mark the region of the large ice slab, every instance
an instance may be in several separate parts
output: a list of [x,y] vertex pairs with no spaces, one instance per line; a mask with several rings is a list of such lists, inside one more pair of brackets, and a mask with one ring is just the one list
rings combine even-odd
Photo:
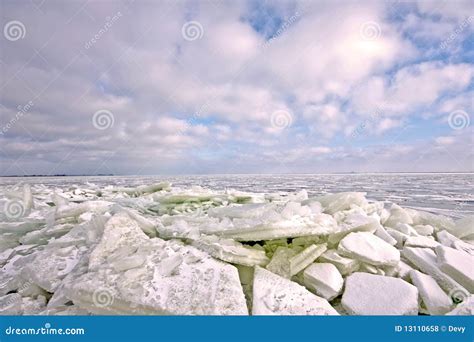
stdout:
[[463,238],[474,235],[474,216],[468,216],[466,217],[456,221],[454,227],[451,228],[450,232],[454,235],[459,238]]
[[195,248],[176,241],[165,241],[158,238],[151,239],[145,235],[136,222],[132,220],[125,214],[116,214],[107,223],[101,241],[91,253],[88,272],[64,281],[64,294],[73,301],[75,305],[97,314],[143,314],[220,315],[248,315],[245,298],[241,286],[237,269],[231,265],[220,262]]
[[309,217],[294,216],[290,219],[283,219],[271,220],[255,224],[254,220],[244,221],[235,220],[232,224],[226,227],[219,227],[208,229],[202,226],[201,231],[207,234],[213,234],[241,241],[255,241],[315,235],[327,235],[335,232],[337,228],[336,222],[332,216],[325,214],[320,214]]
[[330,263],[314,263],[304,270],[304,283],[307,288],[313,291],[318,295],[328,300],[332,300],[341,293],[344,282],[342,276],[336,267]]
[[441,246],[436,247],[437,261],[440,269],[451,277],[465,288],[472,293],[474,293],[474,257],[465,252],[441,245]]
[[423,211],[410,210],[406,209],[411,215],[414,225],[429,225],[433,226],[437,230],[446,230],[451,231],[455,225],[454,221],[450,218],[442,215],[438,215]]
[[410,271],[410,275],[412,282],[418,289],[421,298],[426,308],[431,315],[441,315],[445,314],[452,309],[453,304],[452,300],[441,288],[431,276],[427,275],[415,270]]
[[384,223],[385,226],[391,227],[395,227],[399,224],[413,224],[413,220],[408,211],[395,204],[394,203],[391,207],[390,211],[390,215],[386,221]]
[[253,295],[253,302],[252,315],[338,315],[337,311],[330,305],[326,299],[317,296],[310,292],[302,286],[298,284],[259,267],[256,267],[254,276]]
[[334,249],[330,249],[322,254],[319,260],[322,262],[330,263],[334,264],[339,271],[343,275],[347,275],[354,272],[359,268],[360,264],[358,261],[353,259],[342,256]]
[[122,192],[134,197],[137,197],[146,194],[150,194],[158,191],[170,189],[171,184],[167,182],[162,182],[160,183],[149,185],[142,185],[132,188],[128,187],[122,188],[116,188],[112,191],[117,192]]
[[303,202],[304,204],[309,203],[313,201],[317,201],[321,203],[324,209],[324,213],[333,214],[339,211],[348,210],[354,205],[361,207],[367,205],[367,201],[365,197],[365,193],[359,192],[343,192],[345,193],[330,194],[319,197],[309,199]]
[[343,255],[368,263],[374,265],[389,265],[393,266],[397,265],[400,260],[400,254],[398,250],[383,240],[372,234],[367,232],[357,232],[355,233],[351,233],[341,240],[338,247],[338,251]]
[[416,287],[403,280],[397,278],[357,272],[346,278],[345,288],[341,303],[345,310],[352,315],[416,315],[418,312],[418,291]]
[[225,239],[214,236],[201,236],[200,238],[192,242],[192,245],[197,248],[208,253],[216,258],[230,263],[248,266],[257,266],[255,265],[263,266],[267,265],[270,260],[266,255],[264,249],[258,249],[245,246],[231,239]]
[[64,277],[74,269],[80,258],[86,251],[86,247],[67,246],[69,247],[58,248],[50,247],[36,254],[36,257],[22,269],[21,276],[30,282],[39,286],[49,292],[55,292]]
[[448,247],[454,248],[458,250],[463,251],[471,255],[472,256],[474,256],[474,245],[470,243],[464,241],[456,237],[448,232],[444,230],[440,231],[436,234],[438,242]]
[[436,255],[432,249],[426,248],[405,247],[402,251],[402,256],[412,263],[417,269],[433,277],[440,286],[444,290],[448,293],[453,293],[459,291],[467,291],[457,282],[453,278],[446,274],[440,269],[438,264]]
[[334,233],[329,236],[328,241],[332,243],[336,243],[340,241],[345,236],[352,232],[368,232],[373,233],[377,231],[381,226],[379,221],[377,218],[364,215],[357,213],[353,213],[346,216],[344,222],[338,226],[338,231]]

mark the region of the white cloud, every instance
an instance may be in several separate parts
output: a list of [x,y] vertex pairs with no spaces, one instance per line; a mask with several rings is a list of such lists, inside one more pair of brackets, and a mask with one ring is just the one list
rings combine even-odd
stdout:
[[[414,116],[424,116],[426,120],[461,108],[466,111],[472,107],[472,91],[468,91],[474,73],[472,64],[457,62],[456,56],[439,61],[423,60],[427,47],[415,45],[416,39],[432,36],[441,37],[458,24],[466,5],[445,5],[441,11],[435,4],[418,4],[419,11],[410,13],[399,24],[388,16],[386,4],[374,1],[354,2],[283,2],[272,5],[272,11],[292,20],[267,44],[263,33],[252,27],[248,18],[262,22],[270,18],[253,13],[246,2],[193,3],[177,2],[86,3],[83,8],[63,3],[41,4],[42,14],[29,2],[5,3],[6,17],[19,18],[27,28],[26,39],[13,43],[2,41],[1,72],[1,123],[8,122],[17,115],[18,107],[33,99],[34,107],[0,137],[0,173],[8,173],[18,167],[36,171],[34,159],[39,170],[62,168],[66,171],[93,170],[100,159],[117,172],[132,172],[135,165],[145,162],[153,172],[183,170],[183,166],[201,167],[200,156],[218,141],[222,147],[213,159],[234,154],[236,145],[249,164],[241,165],[256,170],[259,162],[277,150],[297,166],[300,161],[311,170],[311,157],[331,160],[328,166],[338,170],[345,163],[344,158],[363,158],[354,150],[346,148],[347,135],[377,111],[383,113],[364,126],[364,135],[376,137],[383,146],[383,133],[400,127]],[[91,123],[93,114],[103,108],[114,114],[114,126],[106,131],[97,130]],[[202,38],[192,41],[184,40],[181,27],[188,20],[198,20],[203,28]],[[103,26],[106,19],[119,11],[123,14],[99,40],[86,49],[84,45]],[[272,127],[272,115],[276,110],[291,113],[291,125],[282,129]],[[371,39],[361,36],[361,28],[372,22],[375,36]],[[395,154],[378,149],[388,159],[395,158]],[[159,161],[153,161],[152,155],[160,155]],[[205,169],[218,172],[219,160],[216,168]],[[66,163],[58,164],[67,154]],[[269,25],[264,33],[272,33]]]

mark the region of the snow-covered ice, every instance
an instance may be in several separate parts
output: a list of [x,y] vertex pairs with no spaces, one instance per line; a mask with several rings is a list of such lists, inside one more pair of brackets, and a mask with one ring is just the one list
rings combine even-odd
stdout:
[[298,315],[377,314],[401,315],[428,314],[472,314],[474,240],[472,216],[446,216],[383,200],[368,198],[364,192],[329,193],[308,188],[297,191],[260,191],[258,187],[233,189],[229,183],[209,182],[206,187],[189,184],[178,186],[169,181],[137,182],[130,178],[93,182],[70,181],[66,176],[63,182],[41,178],[42,184],[35,184],[36,179],[17,185],[8,183],[0,187],[0,314],[27,315],[80,315],[111,314],[146,315],[167,314],[190,315]]
[[333,299],[341,293],[344,281],[336,266],[330,263],[314,263],[305,269],[304,274],[304,283],[307,288],[313,291],[317,294],[329,300]]
[[432,315],[441,315],[445,314],[452,309],[453,304],[452,300],[441,288],[431,276],[427,275],[415,270],[411,270],[410,275],[412,282],[418,289],[421,298],[424,305],[428,311]]
[[365,232],[358,232],[356,233],[351,233],[340,241],[338,249],[339,252],[344,255],[373,265],[390,265],[392,266],[397,265],[400,260],[400,253],[396,248],[371,233]]
[[252,313],[255,315],[338,315],[337,311],[331,306],[327,300],[313,294],[303,287],[298,284],[259,267],[256,267],[255,272],[253,290],[253,306]]
[[418,312],[418,291],[416,287],[401,279],[390,277],[370,274],[366,273],[357,272],[347,277],[345,284],[345,289],[341,302],[345,310],[352,315],[416,315]]

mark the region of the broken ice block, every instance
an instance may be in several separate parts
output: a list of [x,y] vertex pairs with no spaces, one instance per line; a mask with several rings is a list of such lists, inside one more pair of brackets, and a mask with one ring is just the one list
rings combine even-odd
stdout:
[[266,269],[285,278],[290,279],[292,275],[290,267],[290,259],[298,253],[302,249],[293,249],[285,247],[279,246],[274,253],[271,260],[266,267]]
[[452,307],[453,303],[451,298],[446,294],[432,277],[415,270],[410,271],[410,275],[412,282],[418,289],[421,298],[430,315],[443,315],[450,311]]
[[22,314],[22,296],[16,293],[12,293],[4,296],[0,297],[0,315],[18,315]]
[[249,203],[251,204],[237,205],[222,207],[212,208],[208,210],[209,217],[226,218],[256,218],[261,217],[268,213],[272,212],[276,210],[276,206],[274,204],[258,203]]
[[71,217],[77,217],[86,212],[92,212],[98,214],[103,214],[112,207],[113,203],[106,201],[89,201],[78,204],[70,204],[70,205],[57,208],[56,214],[55,215],[56,219]]
[[414,228],[416,232],[420,235],[426,236],[431,235],[434,233],[434,228],[430,225],[416,225],[412,228]]
[[413,221],[411,217],[407,211],[399,206],[395,204],[392,204],[390,211],[390,215],[386,221],[385,220],[384,225],[390,227],[395,228],[399,223],[413,224]]
[[357,260],[352,259],[341,256],[336,250],[332,249],[328,250],[322,254],[319,260],[322,262],[334,264],[339,271],[343,275],[347,275],[354,272],[359,268],[360,264]]
[[344,193],[330,194],[319,197],[311,198],[301,203],[305,205],[309,204],[314,201],[317,201],[321,203],[324,209],[324,213],[333,214],[339,211],[346,210],[350,209],[353,204],[360,207],[367,205],[367,201],[365,197],[365,193],[359,192],[342,192]]
[[428,212],[413,210],[409,210],[412,217],[414,225],[430,225],[434,227],[436,231],[441,230],[446,230],[450,231],[454,228],[455,224],[452,219],[442,215],[436,215]]
[[396,266],[400,260],[400,254],[398,250],[383,240],[372,234],[367,232],[359,232],[355,233],[351,233],[341,240],[338,247],[338,252],[346,256],[374,265],[389,265]]
[[450,233],[454,235],[459,238],[464,238],[474,234],[474,216],[468,216],[456,221],[455,220],[455,224],[453,228],[451,228]]
[[409,237],[409,235],[407,235],[397,230],[390,228],[386,228],[386,232],[394,239],[396,240],[396,244],[394,246],[400,249],[404,247],[403,246],[405,242]]
[[[116,213],[107,223],[101,240],[91,253],[89,266],[85,273],[79,273],[75,276],[66,278],[62,284],[65,297],[73,301],[75,305],[96,314],[133,314],[144,315],[148,314],[209,315],[248,315],[246,303],[237,269],[233,266],[216,260],[205,253],[175,240],[165,241],[158,238],[150,238],[144,234],[138,224],[125,213]],[[110,263],[121,266],[132,257],[138,255],[146,259],[132,264],[133,268],[110,267]]]
[[345,236],[352,232],[360,232],[360,231],[373,233],[381,226],[379,222],[376,218],[363,215],[359,214],[349,214],[345,219],[343,223],[338,226],[338,230],[336,233],[329,235],[328,242],[335,244],[341,240]]
[[474,256],[474,245],[473,245],[462,240],[456,237],[448,232],[444,230],[443,231],[439,231],[436,235],[439,242],[444,245],[448,247],[454,248],[458,250],[463,251],[471,255],[472,256]]
[[398,223],[393,226],[390,226],[394,229],[408,236],[414,236],[418,235],[415,229],[410,225],[406,223]]
[[374,234],[386,242],[393,246],[394,246],[397,244],[397,240],[390,235],[384,227],[380,225],[377,229]]
[[81,256],[87,251],[84,247],[69,246],[61,248],[55,247],[48,247],[36,254],[35,258],[22,269],[21,276],[30,282],[39,286],[49,292],[53,293],[58,287],[65,276],[73,270]]
[[345,288],[341,302],[344,309],[351,315],[416,315],[418,312],[418,291],[416,287],[403,280],[397,278],[356,272],[346,278]]
[[253,302],[252,315],[338,315],[337,311],[330,305],[326,299],[317,296],[310,292],[305,288],[298,284],[257,266],[255,270],[253,290]]
[[158,191],[165,190],[170,188],[170,183],[165,182],[161,182],[163,183],[159,183],[150,185],[141,185],[134,188],[117,188],[112,191],[117,192],[123,192],[131,196],[136,197],[147,194],[150,194]]
[[215,236],[201,236],[198,240],[192,241],[192,245],[199,249],[208,253],[214,257],[221,260],[235,264],[238,264],[246,266],[256,266],[254,265],[264,266],[268,264],[269,260],[264,251],[242,245],[242,244],[231,239],[226,239]]
[[314,263],[304,270],[304,284],[309,290],[313,291],[318,295],[328,300],[332,300],[341,293],[344,281],[338,270],[333,264],[327,263]]
[[405,258],[417,268],[421,271],[433,277],[443,290],[444,290],[448,293],[459,290],[460,289],[467,292],[463,287],[452,278],[443,272],[439,267],[436,259],[436,255],[432,249],[427,248],[409,247],[405,247],[400,254]]
[[462,251],[440,245],[441,246],[436,247],[437,261],[440,269],[468,290],[469,292],[474,293],[474,257]]
[[274,221],[247,225],[247,223],[240,225],[234,220],[233,226],[207,230],[202,226],[201,232],[208,234],[213,234],[241,241],[250,241],[271,240],[275,239],[316,235],[326,235],[335,232],[337,228],[336,222],[332,216],[324,214],[320,214],[309,217],[304,217],[296,216],[289,220]]
[[440,244],[432,238],[425,236],[411,236],[406,239],[404,246],[411,247],[434,248],[440,245]]
[[316,260],[323,252],[327,250],[326,243],[321,245],[311,245],[289,259],[290,273],[291,276],[295,275],[304,269]]

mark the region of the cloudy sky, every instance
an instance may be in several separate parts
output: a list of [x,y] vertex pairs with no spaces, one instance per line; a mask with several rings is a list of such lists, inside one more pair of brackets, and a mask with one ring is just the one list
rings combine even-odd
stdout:
[[29,174],[99,174],[298,173],[354,172],[474,171],[473,127],[474,59],[474,4],[468,1],[229,1],[172,1],[0,0],[0,98],[0,175]]

